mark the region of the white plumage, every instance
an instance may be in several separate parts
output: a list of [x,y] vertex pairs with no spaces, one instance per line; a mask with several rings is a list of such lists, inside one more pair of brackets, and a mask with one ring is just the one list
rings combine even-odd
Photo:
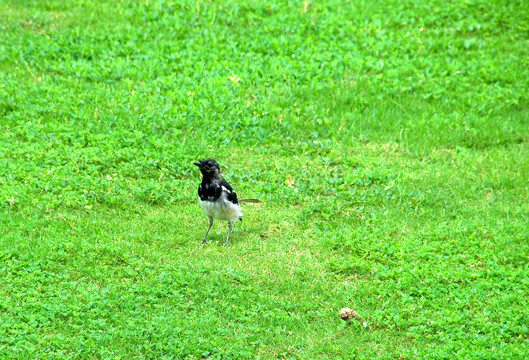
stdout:
[[221,194],[220,200],[215,201],[201,200],[199,197],[200,204],[203,211],[208,218],[221,220],[234,221],[240,220],[242,217],[241,209],[239,204],[235,204],[227,200],[227,196],[225,190]]

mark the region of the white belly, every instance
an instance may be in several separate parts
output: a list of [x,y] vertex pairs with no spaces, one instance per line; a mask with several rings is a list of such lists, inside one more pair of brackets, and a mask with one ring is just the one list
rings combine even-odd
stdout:
[[209,201],[205,200],[205,201],[199,199],[201,207],[203,211],[207,217],[215,219],[231,221],[237,221],[243,216],[241,212],[240,206],[227,201],[225,194],[222,194],[220,200],[216,202]]

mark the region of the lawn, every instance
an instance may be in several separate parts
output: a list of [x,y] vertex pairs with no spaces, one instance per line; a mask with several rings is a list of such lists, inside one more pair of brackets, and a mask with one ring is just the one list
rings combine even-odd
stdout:
[[[116,0],[0,0],[0,357],[7,359],[396,359],[520,359],[529,354],[529,7],[525,1],[359,0],[298,1]],[[216,221],[204,246],[200,242],[209,224],[196,199],[200,175],[193,161],[213,157],[241,198],[261,198],[261,204],[243,204],[244,221],[236,223],[228,246],[223,246],[228,223]],[[346,323],[337,316],[341,307],[353,308],[359,315]]]

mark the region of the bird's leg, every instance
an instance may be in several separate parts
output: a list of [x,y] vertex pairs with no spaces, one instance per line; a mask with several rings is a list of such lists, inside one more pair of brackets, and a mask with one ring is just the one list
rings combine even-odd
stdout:
[[229,239],[232,228],[233,222],[231,221],[229,221],[229,229],[227,237],[227,239],[224,245],[227,245],[229,243]]
[[206,238],[208,233],[212,226],[213,222],[213,218],[209,218],[209,225],[208,230],[207,230],[205,235],[202,241],[202,243],[206,243],[207,242]]

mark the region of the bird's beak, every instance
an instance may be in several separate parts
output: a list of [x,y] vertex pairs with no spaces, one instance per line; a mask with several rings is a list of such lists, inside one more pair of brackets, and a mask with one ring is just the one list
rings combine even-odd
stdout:
[[199,162],[194,162],[193,164],[199,167],[200,167],[201,163]]

